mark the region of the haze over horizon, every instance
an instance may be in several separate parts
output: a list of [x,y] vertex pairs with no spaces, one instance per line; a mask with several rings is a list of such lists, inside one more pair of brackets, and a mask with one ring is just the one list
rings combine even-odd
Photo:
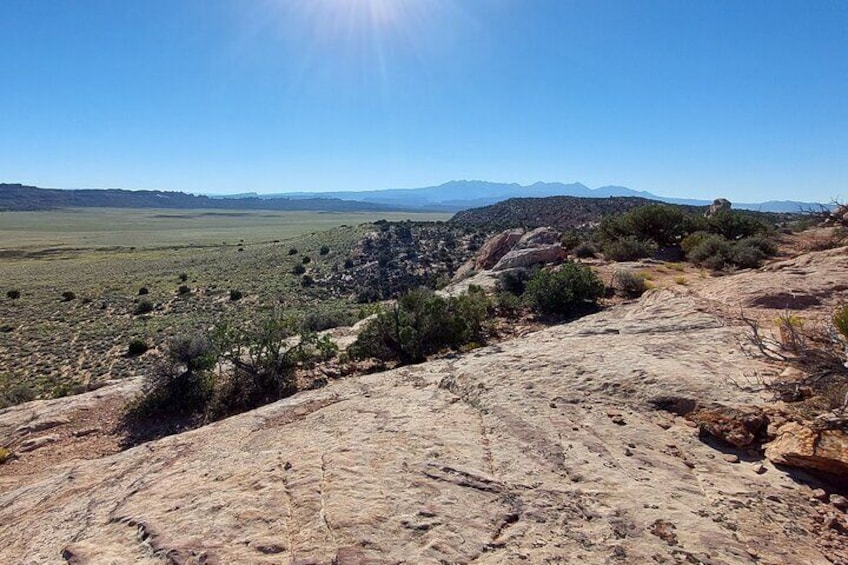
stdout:
[[54,188],[142,188],[207,193],[375,190],[435,186],[452,179],[478,179],[495,182],[580,182],[591,187],[619,185],[670,197],[710,199],[720,195],[735,201],[797,200],[826,202],[848,195],[848,2],[679,2],[463,0],[199,0],[117,3],[104,0],[6,1],[0,23],[0,72],[7,87],[0,91],[0,180]]

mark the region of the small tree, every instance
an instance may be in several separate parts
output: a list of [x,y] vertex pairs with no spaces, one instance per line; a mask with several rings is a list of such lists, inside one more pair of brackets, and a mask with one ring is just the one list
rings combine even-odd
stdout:
[[137,304],[134,310],[134,315],[140,315],[149,313],[153,311],[154,307],[153,303],[150,301],[145,299],[141,299]]
[[565,263],[557,270],[543,270],[538,272],[527,284],[525,295],[532,308],[538,312],[545,315],[567,316],[572,315],[589,305],[595,303],[604,293],[604,285],[590,269],[569,261]]
[[149,347],[145,340],[137,338],[130,341],[128,347],[127,356],[133,357],[141,355],[145,353],[149,348]]

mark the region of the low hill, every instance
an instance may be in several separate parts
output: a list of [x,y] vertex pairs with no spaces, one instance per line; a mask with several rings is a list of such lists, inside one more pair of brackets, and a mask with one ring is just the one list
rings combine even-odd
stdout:
[[[631,209],[660,202],[636,197],[587,198],[566,196],[554,196],[545,198],[514,198],[488,206],[463,211],[456,214],[450,221],[458,224],[499,228],[523,227],[532,228],[543,226],[550,226],[560,230],[576,229],[587,224],[600,221],[603,217],[622,213]],[[701,212],[703,208],[693,208]]]
[[[636,197],[589,198],[565,196],[554,196],[545,198],[514,198],[488,206],[461,211],[453,216],[449,222],[463,225],[499,229],[522,227],[527,228],[550,226],[560,230],[578,229],[600,221],[607,216],[620,214],[632,209],[652,204],[661,204],[678,207],[693,214],[701,215],[707,210],[707,206],[692,206],[668,203]],[[767,212],[743,211],[747,214],[774,223],[796,218],[798,214]]]
[[0,184],[0,211],[32,211],[76,207],[141,208],[186,209],[222,209],[306,211],[387,211],[400,210],[399,206],[329,198],[284,199],[262,199],[254,197],[218,199],[178,192],[150,190],[98,189],[81,189],[71,190],[47,189],[18,184]]

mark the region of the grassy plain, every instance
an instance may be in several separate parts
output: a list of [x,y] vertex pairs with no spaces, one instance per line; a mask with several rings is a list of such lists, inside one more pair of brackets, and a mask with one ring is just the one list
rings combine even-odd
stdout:
[[[178,333],[206,330],[222,319],[240,321],[257,318],[264,311],[279,309],[297,315],[330,308],[351,311],[358,308],[347,299],[329,296],[320,286],[302,287],[302,275],[293,273],[295,265],[305,265],[308,275],[317,279],[339,269],[354,247],[373,226],[365,223],[381,219],[445,219],[445,215],[278,212],[86,209],[0,214],[0,384],[25,382],[43,397],[65,393],[74,387],[142,374],[153,369],[156,348]],[[135,337],[146,340],[155,350],[139,357],[126,356],[128,342]],[[141,301],[149,301],[154,308],[150,313],[135,314]],[[230,301],[230,289],[243,293],[242,300]],[[6,295],[10,289],[21,292],[16,300]],[[62,300],[64,292],[73,292],[73,300]],[[181,284],[190,288],[187,294],[177,292]],[[141,286],[150,292],[140,297]],[[322,256],[322,246],[330,249]]]
[[343,225],[353,226],[378,220],[446,220],[451,214],[428,213],[336,212],[314,212],[145,209],[75,208],[49,211],[29,212],[0,212],[0,253],[10,254],[19,251],[41,251],[54,248],[133,247],[139,248],[197,246],[263,242],[286,239],[309,233],[319,232]]

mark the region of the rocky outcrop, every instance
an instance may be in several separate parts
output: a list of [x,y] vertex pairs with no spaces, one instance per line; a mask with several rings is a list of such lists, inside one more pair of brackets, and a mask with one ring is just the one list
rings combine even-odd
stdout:
[[565,258],[568,254],[560,246],[559,241],[561,234],[557,231],[548,227],[540,227],[525,233],[521,230],[507,230],[489,239],[481,248],[476,257],[465,263],[456,273],[453,280],[457,282],[462,281],[476,272],[487,271],[500,271],[513,268],[521,268],[559,261]]
[[507,230],[487,240],[480,250],[475,259],[475,270],[491,269],[500,259],[508,253],[523,236],[523,230],[514,229],[516,230]]
[[507,269],[524,268],[539,264],[544,264],[564,260],[567,256],[567,252],[558,244],[541,247],[515,249],[503,256],[497,264],[492,267],[491,271],[502,271]]
[[559,243],[561,235],[559,231],[549,227],[539,227],[524,234],[518,242],[516,248],[521,249],[548,246]]
[[848,474],[848,433],[842,429],[827,429],[817,430],[809,426],[794,422],[783,424],[777,431],[777,438],[767,445],[765,453],[769,460],[776,464],[785,465],[810,470],[823,472],[844,477]]
[[732,209],[732,205],[730,201],[724,198],[718,198],[711,204],[709,208],[705,214],[706,217],[711,217],[722,212],[730,211]]
[[768,420],[762,409],[754,407],[732,407],[716,405],[708,407],[701,408],[687,415],[688,419],[696,423],[702,431],[725,442],[738,448],[744,448],[749,447],[763,440]]
[[[719,458],[684,419],[650,405],[684,408],[691,403],[674,398],[742,407],[758,397],[727,385],[727,379],[762,370],[764,366],[738,352],[739,331],[702,310],[692,296],[655,292],[644,299],[510,341],[420,365],[340,381],[194,431],[151,442],[105,458],[85,460],[69,456],[37,475],[15,475],[12,470],[57,447],[50,443],[0,466],[0,525],[0,553],[1,563],[296,563],[301,564],[438,563],[746,563],[821,564],[848,559],[844,544],[825,549],[817,542],[821,516],[809,504],[811,490],[769,467]],[[0,413],[3,429],[15,431],[34,418],[25,406]],[[34,433],[60,434],[61,425]]]

